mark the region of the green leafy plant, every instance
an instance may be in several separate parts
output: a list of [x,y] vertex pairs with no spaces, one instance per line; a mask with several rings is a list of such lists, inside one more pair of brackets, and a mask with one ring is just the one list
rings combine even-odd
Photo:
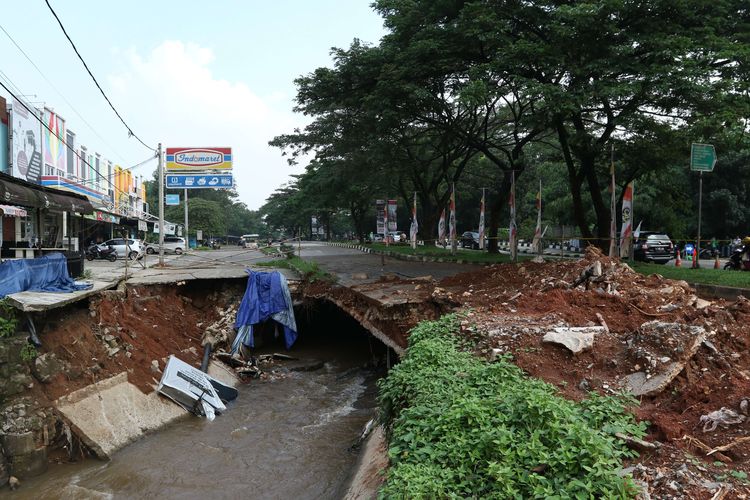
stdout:
[[623,458],[637,456],[613,435],[616,431],[642,438],[646,423],[637,421],[627,408],[638,403],[624,395],[609,397],[594,395],[579,403],[561,398],[554,386],[527,376],[506,357],[489,364],[461,349],[454,333],[459,330],[459,319],[453,314],[436,321],[422,323],[412,330],[406,356],[379,384],[381,417],[389,435],[389,456],[391,463],[386,482],[380,493],[380,498],[632,498],[637,492],[631,476],[619,476]]
[[5,299],[0,300],[0,338],[9,337],[15,333],[18,322],[17,315],[17,309],[12,306],[5,297]]
[[21,359],[25,362],[29,362],[35,359],[39,355],[34,345],[30,344],[25,344],[20,352]]

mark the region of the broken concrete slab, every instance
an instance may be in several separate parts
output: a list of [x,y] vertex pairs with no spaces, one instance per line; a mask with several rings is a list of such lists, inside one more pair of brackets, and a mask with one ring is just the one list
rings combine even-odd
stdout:
[[599,326],[591,327],[556,327],[551,331],[546,333],[543,338],[543,342],[560,344],[565,347],[575,354],[577,354],[593,347],[594,339],[595,335],[599,333],[606,333],[606,328]]
[[155,392],[146,395],[127,380],[127,372],[122,373],[79,390],[58,399],[54,404],[57,409],[70,424],[82,441],[88,447],[101,459],[107,459],[116,451],[140,438],[144,433],[155,430],[188,414],[185,410],[160,396]]
[[637,397],[655,395],[663,391],[676,376],[681,372],[686,363],[677,362],[673,362],[666,366],[666,370],[656,375],[649,377],[643,372],[636,372],[624,377],[625,383],[625,389]]
[[104,290],[117,287],[117,282],[94,281],[92,289],[73,292],[36,292],[26,291],[8,295],[7,298],[10,304],[24,312],[36,312],[43,311],[64,306],[96,294]]

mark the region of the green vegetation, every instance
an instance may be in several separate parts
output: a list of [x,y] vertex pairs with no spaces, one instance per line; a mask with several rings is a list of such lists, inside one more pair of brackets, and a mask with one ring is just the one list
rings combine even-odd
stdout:
[[638,262],[631,264],[634,270],[643,274],[659,274],[667,278],[677,280],[683,280],[687,282],[743,288],[750,288],[750,272],[707,268],[693,269],[689,267],[690,262],[684,260],[683,265],[687,267],[678,268],[671,266]]
[[436,321],[420,323],[411,333],[406,357],[379,383],[381,416],[388,429],[391,466],[380,498],[631,498],[637,492],[630,477],[619,477],[623,458],[637,456],[612,435],[617,431],[642,438],[646,423],[637,423],[627,407],[637,403],[626,396],[604,397],[593,394],[579,404],[560,397],[553,386],[526,376],[506,358],[490,364],[459,348],[460,341],[454,336],[458,329],[457,316],[449,315]]
[[18,322],[18,310],[8,302],[7,298],[3,298],[0,302],[0,338],[9,337],[15,333]]
[[38,355],[37,350],[34,345],[30,344],[25,344],[20,352],[20,357],[22,361],[27,362],[33,361]]
[[322,270],[315,262],[305,260],[296,256],[292,256],[284,259],[278,259],[264,262],[260,262],[255,265],[263,267],[282,268],[294,270],[306,280],[311,282],[318,281],[335,281],[335,277]]

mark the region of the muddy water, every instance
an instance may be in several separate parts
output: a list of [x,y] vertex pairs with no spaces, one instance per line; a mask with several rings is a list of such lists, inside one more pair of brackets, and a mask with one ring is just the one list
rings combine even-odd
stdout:
[[25,481],[21,489],[12,496],[19,499],[72,498],[289,498],[342,498],[357,457],[355,452],[349,450],[365,424],[373,415],[376,374],[372,371],[359,368],[372,358],[366,336],[358,335],[342,343],[340,338],[302,342],[290,353],[303,359],[325,360],[324,368],[310,372],[284,372],[277,380],[253,381],[241,387],[239,399],[228,407],[228,411],[211,422],[191,416],[118,452],[110,462],[87,461],[81,464],[51,465],[48,473],[38,479]]

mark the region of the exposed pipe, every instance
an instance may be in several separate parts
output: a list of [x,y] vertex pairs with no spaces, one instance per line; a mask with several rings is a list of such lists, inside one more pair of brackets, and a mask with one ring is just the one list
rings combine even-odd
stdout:
[[208,366],[210,358],[212,347],[210,343],[206,343],[204,346],[204,353],[200,369],[202,372],[207,373]]

